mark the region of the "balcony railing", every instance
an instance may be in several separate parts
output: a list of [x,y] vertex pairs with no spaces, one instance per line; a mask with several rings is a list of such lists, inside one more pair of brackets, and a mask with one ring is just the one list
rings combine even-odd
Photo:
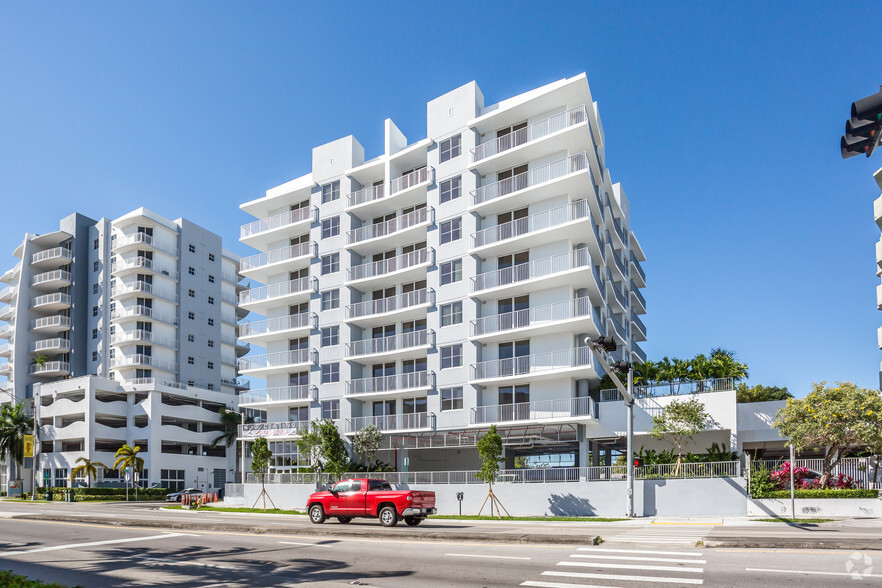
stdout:
[[382,431],[403,431],[408,430],[431,429],[435,428],[435,413],[412,413],[410,414],[402,414],[379,416],[355,417],[346,420],[346,433],[354,433],[372,424],[376,426]]
[[581,105],[558,114],[546,118],[514,132],[481,144],[472,149],[473,161],[477,162],[489,157],[572,126],[587,122],[588,118],[585,105]]
[[514,238],[530,233],[546,229],[580,219],[589,217],[590,213],[587,201],[583,200],[578,201],[546,211],[484,229],[472,235],[472,247],[479,247]]
[[582,248],[573,251],[488,272],[472,277],[472,293],[532,279],[546,277],[558,273],[583,267],[589,267],[591,260],[588,249]]
[[434,248],[423,248],[417,250],[380,261],[367,263],[355,266],[347,269],[348,280],[352,281],[376,277],[424,264],[430,264],[434,263]]
[[427,304],[434,305],[434,289],[422,289],[387,297],[346,306],[346,316],[351,319],[387,313]]
[[614,253],[612,256],[615,262],[615,264],[621,273],[621,275],[628,279],[629,275],[624,261],[619,256],[618,252],[614,251]]
[[595,417],[594,403],[592,398],[586,397],[556,399],[521,403],[484,406],[479,406],[472,409],[471,424],[477,424],[519,421],[533,421],[547,419],[554,419]]
[[345,393],[347,396],[390,392],[433,387],[434,372],[421,371],[377,377],[358,379],[347,381]]
[[315,328],[317,323],[317,315],[314,313],[305,312],[292,315],[272,318],[264,320],[252,322],[242,323],[238,325],[239,333],[240,338],[276,332],[308,327]]
[[17,290],[17,286],[8,286],[0,291],[0,300],[10,299],[15,296]]
[[72,254],[70,249],[61,247],[57,247],[43,251],[37,252],[32,255],[32,263],[38,263],[45,260],[60,258],[68,260],[72,260]]
[[38,340],[31,344],[30,348],[30,352],[37,352],[49,349],[54,349],[69,350],[71,347],[70,340],[59,338],[53,338],[51,339]]
[[[735,390],[736,380],[732,378],[717,378],[694,381],[672,382],[659,383],[646,386],[634,386],[634,398],[650,398],[702,393],[730,391]],[[618,390],[614,388],[600,390],[600,402],[623,400]]]
[[124,356],[113,359],[110,363],[111,368],[147,366],[166,371],[173,372],[177,372],[177,364],[174,362],[163,361],[155,359],[153,356],[144,354],[135,354],[130,356]]
[[306,277],[302,278],[278,283],[253,289],[245,290],[239,293],[239,304],[247,304],[285,296],[307,292],[313,292],[317,291],[317,280],[314,278]]
[[611,310],[608,315],[608,317],[613,324],[615,329],[623,339],[628,339],[629,336],[627,327],[623,323],[623,322],[616,318],[615,314]]
[[638,326],[644,335],[647,333],[646,328],[643,322],[636,313],[632,309],[631,316],[631,320]]
[[31,324],[31,328],[36,329],[54,327],[69,327],[71,324],[71,319],[66,316],[57,315],[55,316],[46,317],[35,319]]
[[495,199],[504,196],[547,182],[551,181],[569,174],[588,169],[588,159],[586,152],[582,152],[517,175],[479,188],[471,192],[473,207]]
[[137,232],[135,233],[119,237],[113,241],[113,249],[117,249],[131,245],[146,245],[162,251],[173,257],[179,257],[179,251],[177,247],[156,239],[154,236],[143,232]]
[[354,357],[399,351],[418,347],[434,345],[435,334],[433,330],[420,330],[406,333],[402,333],[384,337],[354,341],[346,345],[346,357]]
[[316,386],[302,385],[300,386],[289,386],[260,389],[238,395],[240,405],[250,403],[288,402],[295,401],[316,401],[318,393]]
[[632,353],[636,355],[640,362],[644,362],[648,360],[645,352],[635,343],[632,347]]
[[138,280],[131,283],[122,282],[111,288],[111,296],[120,296],[124,294],[137,294],[141,293],[154,295],[171,302],[178,303],[178,295],[174,292],[157,288],[152,284],[142,280]]
[[318,210],[316,206],[312,206],[282,213],[277,215],[242,225],[240,229],[240,239],[244,239],[254,235],[273,230],[286,226],[308,220],[315,222],[318,217]]
[[42,373],[69,372],[70,370],[70,366],[69,362],[55,361],[45,362],[41,364],[33,364],[28,367],[28,374],[33,375],[38,375]]
[[34,276],[32,281],[32,285],[35,286],[52,281],[61,280],[69,282],[71,281],[71,276],[70,272],[63,270],[55,270],[52,271],[41,273]]
[[241,439],[255,439],[260,437],[269,438],[275,438],[296,437],[308,431],[310,422],[305,420],[303,421],[291,421],[260,423],[238,425],[238,434]]
[[533,374],[572,368],[592,367],[593,363],[591,353],[588,347],[579,347],[571,349],[567,349],[530,355],[488,361],[472,365],[472,380],[492,379]]
[[430,167],[425,167],[393,179],[390,183],[390,196],[422,183],[434,181],[434,168]]
[[631,293],[640,301],[642,306],[646,309],[646,302],[645,298],[640,291],[632,281],[631,284]]
[[630,259],[632,263],[636,268],[645,283],[646,277],[645,272],[641,266],[641,265],[633,251],[630,251]]
[[251,356],[239,359],[239,370],[243,371],[311,363],[315,362],[316,353],[315,349],[299,349],[260,355]]
[[499,332],[525,328],[583,317],[590,317],[594,311],[592,303],[589,297],[580,298],[554,303],[480,318],[471,322],[473,336],[479,336]]
[[607,266],[607,273],[608,283],[613,291],[617,300],[619,301],[623,308],[628,308],[627,299],[623,287],[617,286],[612,274],[611,270]]
[[384,222],[369,224],[347,232],[347,240],[348,244],[354,244],[376,238],[387,236],[392,234],[423,223],[434,221],[434,209],[426,208],[422,208]]
[[35,297],[32,303],[33,307],[52,304],[58,304],[71,305],[71,295],[64,293],[53,293],[51,294],[43,295]]
[[123,332],[119,331],[111,337],[111,344],[118,344],[130,342],[148,342],[172,348],[178,348],[174,339],[159,336],[150,331],[141,329],[137,329],[130,332]]
[[312,256],[316,247],[315,243],[310,241],[277,249],[264,253],[257,254],[252,256],[240,259],[240,271],[244,272],[250,270],[290,260],[307,256]]
[[135,305],[134,307],[128,308],[119,308],[111,312],[111,320],[117,320],[125,318],[132,318],[139,317],[152,318],[169,324],[176,325],[177,321],[174,316],[156,311],[153,308],[142,305]]
[[367,187],[355,192],[348,194],[347,198],[348,206],[355,206],[376,200],[381,199],[385,196],[385,184],[379,184],[379,185]]

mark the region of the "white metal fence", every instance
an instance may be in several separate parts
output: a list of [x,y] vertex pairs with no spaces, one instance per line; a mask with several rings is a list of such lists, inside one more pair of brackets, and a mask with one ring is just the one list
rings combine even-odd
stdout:
[[[735,380],[731,378],[717,378],[696,381],[668,382],[644,386],[634,386],[634,394],[635,398],[644,398],[715,392],[735,390]],[[605,389],[600,391],[600,402],[623,400],[617,389]]]

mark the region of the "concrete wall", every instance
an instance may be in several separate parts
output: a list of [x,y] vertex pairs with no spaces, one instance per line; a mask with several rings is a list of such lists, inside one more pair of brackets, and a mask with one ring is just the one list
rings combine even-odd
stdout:
[[[836,499],[795,499],[796,517],[836,516],[849,517],[877,517],[882,515],[882,499],[846,499],[838,498]],[[747,516],[791,517],[791,501],[787,499],[748,499],[747,504]]]

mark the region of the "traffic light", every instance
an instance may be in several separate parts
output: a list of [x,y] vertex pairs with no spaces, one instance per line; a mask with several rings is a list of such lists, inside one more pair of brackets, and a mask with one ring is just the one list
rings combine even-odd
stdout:
[[875,94],[861,99],[853,103],[851,107],[851,117],[846,123],[845,135],[841,137],[841,153],[843,160],[864,153],[868,158],[878,145],[882,136],[882,89]]
[[595,347],[601,348],[609,352],[617,350],[617,345],[614,338],[611,336],[602,336],[595,339],[594,342]]
[[634,457],[634,467],[638,468],[643,466],[644,462],[643,458],[638,457]]

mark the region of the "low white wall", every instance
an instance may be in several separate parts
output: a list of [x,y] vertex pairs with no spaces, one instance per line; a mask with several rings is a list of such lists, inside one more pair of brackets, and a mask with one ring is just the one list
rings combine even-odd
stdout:
[[[882,500],[870,498],[832,498],[828,499],[795,499],[796,517],[834,516],[851,517],[875,517],[882,516]],[[747,516],[791,517],[791,500],[787,499],[749,499],[747,503]]]

